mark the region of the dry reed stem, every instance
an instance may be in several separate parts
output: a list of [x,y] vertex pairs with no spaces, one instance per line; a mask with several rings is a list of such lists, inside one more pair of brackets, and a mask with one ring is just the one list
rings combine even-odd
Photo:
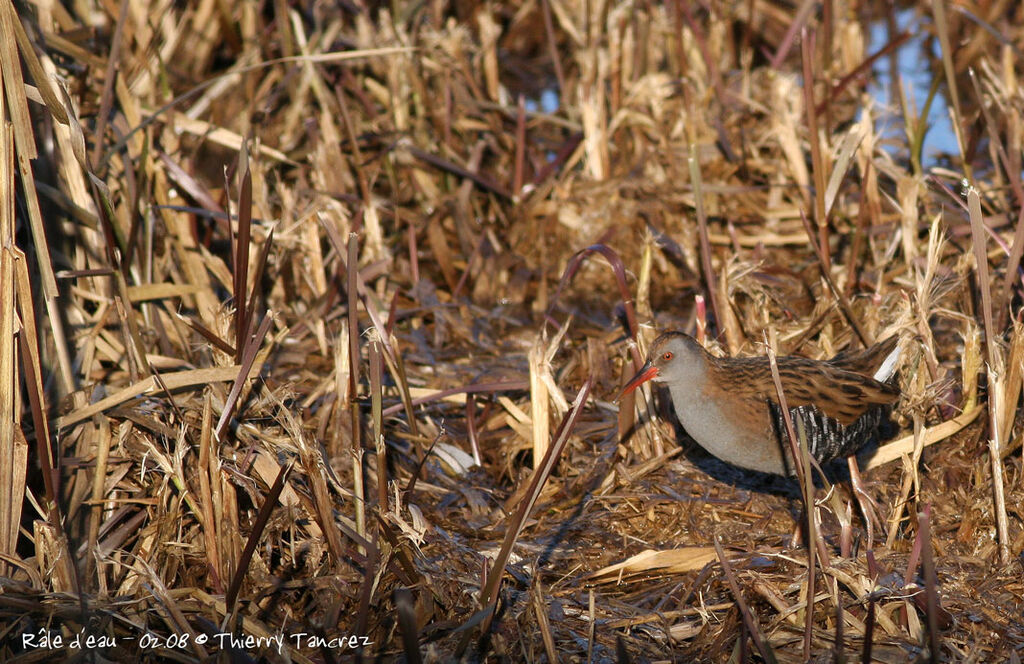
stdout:
[[371,420],[376,461],[377,476],[376,481],[378,490],[377,503],[377,512],[386,512],[388,505],[388,480],[385,437],[383,425],[382,405],[383,395],[381,348],[380,339],[372,339],[368,348],[368,360],[370,379],[371,413]]
[[[24,333],[16,314],[17,297],[15,287],[17,254],[9,248],[13,245],[15,228],[14,199],[15,176],[13,170],[13,128],[9,126],[0,131],[0,152],[4,157],[0,162],[0,200],[4,201],[0,207],[0,413],[6,414],[0,421],[0,490],[5,508],[0,511],[0,553],[7,557],[15,556],[24,495],[25,466],[18,466],[25,450],[18,451],[20,415],[18,404],[18,388],[21,373],[16,365],[16,344],[19,333]],[[13,572],[8,561],[3,566],[5,575]],[[0,11],[8,12],[4,6]]]
[[530,382],[530,400],[531,410],[529,420],[531,427],[531,434],[529,438],[532,442],[532,449],[534,469],[538,467],[546,453],[549,442],[549,420],[550,416],[549,405],[549,395],[546,383],[541,374],[547,370],[544,360],[545,351],[543,335],[538,337],[528,354]]
[[[803,657],[810,658],[811,640],[813,625],[817,548],[822,545],[819,541],[820,531],[817,527],[816,515],[818,507],[814,497],[814,488],[812,476],[812,464],[802,420],[798,420],[795,428],[782,386],[774,349],[765,335],[764,341],[779,404],[786,430],[786,436],[798,482],[800,486],[803,509],[806,520],[807,531],[806,546],[807,553],[806,612],[803,618],[805,627]],[[819,563],[824,567],[827,563],[822,558]]]
[[929,659],[933,662],[938,662],[941,654],[938,616],[939,604],[937,593],[938,584],[933,557],[933,547],[930,522],[931,505],[925,505],[924,510],[918,515],[919,531],[919,538],[923,543],[922,562],[925,584],[928,629]]
[[1000,451],[1005,433],[998,427],[1003,420],[1002,411],[1006,397],[1003,381],[1005,361],[1001,351],[996,351],[995,337],[996,333],[993,320],[991,288],[988,272],[988,261],[980,200],[977,190],[972,187],[967,194],[967,198],[972,234],[976,270],[981,290],[982,306],[986,345],[986,377],[990,402],[988,406],[989,422],[989,451],[992,475],[995,522],[999,546],[1000,561],[1004,564],[1009,563],[1010,553],[1009,531],[1004,484],[1004,472]]
[[218,484],[218,475],[215,464],[215,457],[212,453],[212,402],[211,395],[208,391],[204,394],[197,473],[199,477],[200,493],[200,501],[203,517],[202,522],[206,552],[209,558],[208,567],[212,587],[219,593],[224,593],[223,576],[225,570],[222,564],[219,533],[221,532],[220,523],[214,512],[214,506],[218,504],[214,497],[214,486]]
[[252,175],[249,168],[248,151],[244,143],[238,157],[239,183],[239,191],[237,208],[238,224],[233,229],[234,249],[232,267],[232,291],[235,308],[234,314],[235,342],[235,361],[241,363],[244,351],[248,344],[250,313],[249,303],[248,282],[249,258],[252,215]]
[[816,78],[813,67],[813,53],[815,45],[815,33],[802,26],[801,39],[801,48],[803,67],[803,90],[805,98],[804,109],[807,118],[808,140],[811,149],[812,163],[812,174],[814,181],[813,201],[814,205],[814,216],[818,230],[818,254],[822,257],[823,272],[830,277],[831,269],[831,255],[829,249],[829,222],[827,214],[826,193],[826,182],[828,178],[825,170],[824,153],[818,128],[818,120],[814,98],[814,82]]
[[695,214],[697,218],[701,263],[704,279],[705,292],[710,299],[716,324],[719,329],[729,333],[730,346],[736,343],[735,334],[732,327],[725,324],[725,313],[721,295],[716,287],[715,271],[712,261],[708,232],[707,216],[704,207],[704,194],[699,163],[695,155],[696,146],[691,143],[689,155],[687,161],[691,186],[694,195],[695,209]]
[[947,20],[945,5],[939,0],[932,0],[932,11],[936,29],[940,44],[940,50],[946,82],[949,92],[949,99],[952,104],[951,114],[954,133],[959,147],[962,160],[961,164],[968,182],[974,183],[973,170],[966,151],[967,145],[964,135],[963,115],[953,60],[952,40],[950,38],[950,27]]

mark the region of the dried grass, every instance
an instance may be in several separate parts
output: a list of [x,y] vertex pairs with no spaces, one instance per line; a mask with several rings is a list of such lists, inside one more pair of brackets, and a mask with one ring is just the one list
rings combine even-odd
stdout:
[[[397,2],[369,8],[362,3],[1,2],[0,103],[0,659],[206,660],[240,656],[277,661],[579,660],[596,661],[852,660],[1018,661],[1024,648],[1022,419],[1024,195],[1022,181],[1021,8],[998,4],[988,16],[938,2],[918,4],[940,47],[929,103],[949,98],[959,149],[939,166],[921,162],[926,118],[901,97],[904,141],[879,136],[865,82],[911,35],[890,30],[888,43],[867,54],[867,29],[888,17],[783,3]],[[794,484],[728,469],[673,433],[662,398],[610,403],[657,328],[694,329],[716,352],[755,353],[766,334],[778,352],[820,357],[895,333],[902,336],[900,434],[865,461],[871,491],[889,517],[885,545],[867,552],[838,485],[807,516],[815,547],[790,546],[799,500]]]

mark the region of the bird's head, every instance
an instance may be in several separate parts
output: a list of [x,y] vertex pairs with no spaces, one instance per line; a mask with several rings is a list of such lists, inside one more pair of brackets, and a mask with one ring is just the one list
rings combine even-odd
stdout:
[[651,346],[647,360],[643,366],[621,391],[619,398],[631,392],[648,380],[661,383],[678,384],[686,384],[695,381],[703,371],[707,360],[708,354],[695,339],[681,332],[666,332],[659,336]]

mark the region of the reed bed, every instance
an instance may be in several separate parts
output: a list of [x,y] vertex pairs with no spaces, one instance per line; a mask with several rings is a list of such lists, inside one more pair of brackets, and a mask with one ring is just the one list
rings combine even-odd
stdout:
[[[1008,2],[984,5],[863,3],[507,2],[170,3],[153,0],[0,3],[0,188],[0,653],[0,661],[347,661],[1019,661],[1024,651],[1024,481],[1022,447],[1024,188],[1021,173],[1023,9]],[[672,426],[664,398],[612,401],[659,328],[692,331],[716,353],[827,356],[899,333],[903,350],[896,434],[862,460],[887,527],[871,551],[843,483],[830,490],[742,472],[710,458]],[[926,99],[915,98],[895,61],[907,44],[933,82]],[[947,107],[958,147],[928,154],[931,105]],[[890,108],[868,93],[873,83],[894,91]]]

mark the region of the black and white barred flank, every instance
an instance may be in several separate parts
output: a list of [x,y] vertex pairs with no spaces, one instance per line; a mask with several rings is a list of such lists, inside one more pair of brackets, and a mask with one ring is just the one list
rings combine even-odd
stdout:
[[[823,466],[835,459],[855,454],[865,447],[877,437],[880,427],[889,420],[892,408],[889,404],[870,408],[849,425],[844,425],[835,419],[827,416],[818,407],[811,405],[803,405],[789,409],[794,428],[794,433],[799,437],[802,426],[810,456]],[[768,403],[771,413],[775,432],[789,462],[789,449],[788,435],[781,408],[769,399]]]

